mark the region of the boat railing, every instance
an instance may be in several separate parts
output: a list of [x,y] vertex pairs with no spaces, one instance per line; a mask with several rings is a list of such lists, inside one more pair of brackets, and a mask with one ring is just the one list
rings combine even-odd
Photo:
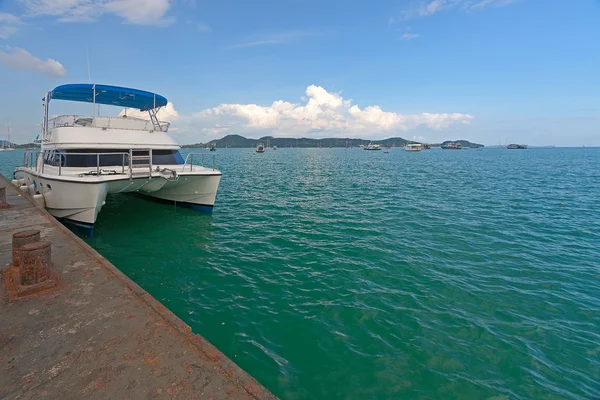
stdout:
[[[44,173],[45,166],[58,168],[58,175],[62,177],[63,167],[67,166],[72,167],[72,163],[69,162],[69,157],[85,157],[94,159],[95,163],[80,167],[75,165],[74,168],[90,168],[89,172],[79,173],[76,175],[85,176],[94,176],[122,174],[123,175],[128,174],[130,178],[137,176],[142,173],[151,177],[153,169],[152,158],[152,149],[133,149],[128,152],[104,152],[100,153],[82,152],[70,152],[66,153],[35,151],[24,153],[24,167],[39,170],[39,173]],[[194,165],[199,165],[206,168],[205,163],[211,163],[211,168],[215,171],[216,154],[210,154],[210,160],[206,160],[208,155],[203,153],[188,153],[184,163],[180,168],[183,173],[189,165],[189,171],[193,171]],[[104,157],[112,157],[111,162],[100,162],[107,159]],[[118,169],[106,169],[110,167]]]
[[[100,116],[92,117],[81,115],[60,115],[48,121],[48,128],[51,129],[61,127],[92,127],[106,129],[115,129],[136,130],[153,131],[157,130],[152,121],[139,118],[122,116],[118,117]],[[159,121],[161,132],[167,132],[171,123],[164,121]]]
[[[126,170],[131,177],[133,173],[131,152],[90,153],[83,152],[71,153],[59,153],[41,152],[24,152],[24,167],[38,170],[38,159],[42,159],[39,172],[43,173],[46,166],[58,168],[58,175],[62,177],[63,167],[70,164],[68,161],[69,157],[78,156],[82,156],[95,158],[95,166],[93,165],[78,168],[91,168],[89,172],[80,175],[84,175],[99,176],[105,174],[119,174],[119,172],[114,170],[108,170],[104,167],[120,167],[120,174],[126,174]],[[113,157],[117,156],[115,163],[108,163],[111,165],[103,165],[102,160],[109,156]],[[151,162],[149,167],[151,170]]]
[[60,115],[53,118],[48,121],[48,128],[50,129],[60,127],[71,127],[75,126],[75,121],[85,117],[81,115]]
[[182,172],[184,172],[189,164],[189,171],[193,170],[194,161],[199,162],[199,166],[205,167],[205,156],[211,156],[211,167],[214,171],[215,169],[216,154],[212,154],[208,155],[204,153],[199,153],[188,153],[185,159],[184,163],[182,167]]
[[24,161],[23,165],[28,168],[35,169],[37,168],[37,164],[38,156],[40,152],[38,151],[33,151],[27,152],[27,150],[24,154]]

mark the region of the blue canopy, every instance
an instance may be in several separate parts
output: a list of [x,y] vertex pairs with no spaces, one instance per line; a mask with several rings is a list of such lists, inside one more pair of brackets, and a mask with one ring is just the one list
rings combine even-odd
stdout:
[[[133,108],[145,111],[164,106],[167,104],[167,99],[160,95],[145,91],[129,88],[114,86],[95,84],[67,84],[56,87],[49,94],[49,100],[55,99],[82,102],[102,104]],[[95,93],[95,102],[94,99],[94,91]]]

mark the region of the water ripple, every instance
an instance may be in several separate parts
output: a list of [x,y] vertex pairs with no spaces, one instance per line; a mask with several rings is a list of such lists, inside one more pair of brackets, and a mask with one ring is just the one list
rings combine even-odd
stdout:
[[600,399],[600,217],[600,149],[532,149],[525,151],[494,150],[451,152],[435,150],[412,154],[393,149],[390,153],[335,149],[281,149],[258,155],[246,150],[218,150],[224,177],[212,217],[124,196],[112,198],[103,210],[92,245],[262,383],[282,398],[531,399]]

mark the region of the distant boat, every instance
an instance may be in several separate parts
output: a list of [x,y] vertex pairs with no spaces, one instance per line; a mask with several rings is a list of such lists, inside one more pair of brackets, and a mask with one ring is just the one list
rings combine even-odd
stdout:
[[265,149],[264,145],[261,143],[257,145],[256,152],[259,153],[264,153]]
[[405,151],[418,152],[422,150],[422,145],[418,143],[413,143],[415,144],[406,144],[404,148]]
[[277,150],[277,146],[273,146],[272,150],[273,148],[273,150]]
[[365,150],[381,150],[381,145],[377,144],[370,143],[366,146],[362,148]]
[[215,144],[211,144],[210,149],[210,151],[216,151],[216,146]]
[[509,144],[509,145],[505,147],[508,149],[527,149],[528,147],[527,145],[519,144]]
[[463,149],[462,145],[459,143],[457,143],[451,142],[441,146],[442,149],[449,150],[447,149],[455,150],[459,150]]

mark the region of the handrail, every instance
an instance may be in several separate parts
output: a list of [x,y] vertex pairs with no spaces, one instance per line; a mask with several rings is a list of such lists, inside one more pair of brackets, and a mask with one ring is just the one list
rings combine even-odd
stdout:
[[[194,160],[194,156],[200,156],[200,166],[204,167],[204,159],[205,153],[191,152],[186,155],[186,157],[182,167],[182,172],[184,172],[189,160],[190,172],[193,171]],[[215,162],[216,156],[215,154],[211,154],[212,158],[212,170],[215,170]]]
[[29,168],[36,169],[37,169],[37,162],[38,158],[36,155],[40,153],[42,153],[38,151],[34,151],[30,152],[25,152],[24,155],[24,166]]
[[[109,152],[105,153],[99,152],[70,152],[62,153],[54,152],[52,161],[48,164],[49,166],[58,167],[58,175],[62,177],[62,168],[65,164],[69,156],[80,156],[95,157],[96,162],[88,167],[76,167],[79,168],[95,168],[95,171],[86,173],[89,175],[101,176],[103,172],[103,168],[108,166],[100,166],[102,157],[107,156],[121,156],[121,174],[125,175],[127,172],[131,180],[133,178],[134,172],[136,157],[142,157],[149,162],[140,165],[141,167],[148,168],[148,175],[151,179],[153,170],[153,159],[152,149],[130,149],[129,152]],[[46,154],[54,151],[32,151],[24,153],[24,167],[37,170],[39,162],[41,162],[41,173],[43,173],[46,162]],[[183,164],[181,166],[181,171],[184,172],[189,163],[189,170],[191,173],[194,169],[194,158],[196,155],[196,162],[200,158],[200,166],[206,168],[204,164],[206,153],[188,153]],[[216,161],[216,154],[211,154],[212,158],[211,167],[214,172]],[[133,153],[147,152],[147,155],[136,155]],[[119,167],[118,162],[109,167]]]
[[[50,129],[60,127],[90,127],[104,129],[142,130],[151,132],[157,130],[153,122],[145,119],[133,117],[103,116],[89,116],[73,114],[69,114],[65,115],[60,115],[53,118],[48,121],[48,128]],[[140,123],[139,127],[117,126],[111,126],[111,121],[136,121]],[[164,121],[159,121],[160,131],[167,132],[170,126],[170,122]],[[90,124],[75,124],[79,120],[87,120],[91,121]]]
[[[121,155],[122,165],[122,174],[125,174],[125,164],[126,160],[125,156],[129,154],[125,152],[90,153],[88,152],[78,152],[72,153],[54,153],[54,157],[53,164],[49,164],[49,166],[58,167],[58,175],[62,177],[62,169],[63,165],[69,156],[86,156],[91,157],[96,156],[95,172],[97,176],[100,176],[102,172],[102,167],[100,164],[101,157],[106,156],[110,156]],[[49,153],[51,152],[39,151],[32,152],[24,152],[24,167],[28,168],[37,169],[39,159],[41,158],[42,165],[41,166],[41,173],[43,173],[46,162],[45,161],[45,153]],[[131,161],[128,156],[128,160],[131,166]],[[92,168],[95,166],[91,166],[88,168]],[[87,167],[79,167],[83,169]]]

